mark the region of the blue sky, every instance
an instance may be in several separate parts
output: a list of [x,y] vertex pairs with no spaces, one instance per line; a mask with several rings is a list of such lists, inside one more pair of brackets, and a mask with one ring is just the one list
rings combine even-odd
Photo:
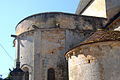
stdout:
[[[60,12],[75,13],[75,11],[77,8],[78,4],[80,0],[1,0],[0,3],[0,74],[4,75],[1,77],[5,78],[8,74],[9,72],[9,68],[11,68],[11,70],[14,66],[14,58],[15,50],[13,46],[12,48],[13,44],[13,38],[10,37],[11,34],[15,34],[15,28],[18,22],[26,17],[31,15],[34,14],[44,12]],[[12,59],[6,54],[8,53],[12,58]],[[4,46],[4,50],[3,48]]]

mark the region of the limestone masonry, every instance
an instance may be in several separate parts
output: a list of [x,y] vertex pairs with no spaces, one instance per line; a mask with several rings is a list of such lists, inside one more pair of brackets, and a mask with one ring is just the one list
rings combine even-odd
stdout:
[[65,13],[61,12],[55,12],[41,13],[26,17],[26,18],[20,21],[16,27],[16,33],[14,42],[15,48],[15,68],[11,73],[11,79],[14,80],[120,80],[120,31],[120,1],[118,0],[80,0],[80,2],[76,12],[76,14]]

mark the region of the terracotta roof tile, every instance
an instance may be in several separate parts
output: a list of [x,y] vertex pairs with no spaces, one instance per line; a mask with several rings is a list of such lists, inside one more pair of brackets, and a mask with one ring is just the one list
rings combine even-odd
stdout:
[[120,40],[120,32],[118,31],[107,31],[99,30],[96,32],[91,36],[81,43],[79,44],[84,44],[94,42],[106,41],[109,40],[107,41],[112,40]]
[[103,30],[99,30],[97,31],[91,36],[84,41],[78,45],[68,50],[65,54],[66,56],[67,52],[68,52],[74,49],[83,45],[92,44],[93,43],[100,42],[109,41],[113,41],[117,40],[120,41],[120,31],[110,31],[106,30],[108,31]]

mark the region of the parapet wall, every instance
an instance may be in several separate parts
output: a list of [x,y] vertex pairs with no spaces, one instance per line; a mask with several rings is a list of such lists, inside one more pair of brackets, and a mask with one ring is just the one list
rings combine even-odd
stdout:
[[[42,13],[30,16],[26,18],[21,21],[20,21],[16,27],[16,34],[18,35],[26,31],[32,30],[33,28],[32,26],[34,25],[38,27],[39,28],[43,29],[43,28],[45,29],[54,28],[58,27],[64,29],[71,29],[86,30],[96,30],[98,28],[103,26],[104,19],[102,18],[93,17],[83,16],[72,14],[66,13],[56,12],[53,12],[49,13]],[[60,26],[57,26],[58,25]]]

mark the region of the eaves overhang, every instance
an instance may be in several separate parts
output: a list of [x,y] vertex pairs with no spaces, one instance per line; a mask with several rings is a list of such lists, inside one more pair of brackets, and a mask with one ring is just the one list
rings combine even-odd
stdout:
[[80,46],[87,45],[97,43],[103,42],[114,41],[120,41],[120,32],[118,31],[109,31],[103,30],[99,30],[97,31],[91,36],[81,43],[74,47],[68,50],[65,54],[66,57],[67,55],[72,53],[76,50],[78,50],[82,47]]

